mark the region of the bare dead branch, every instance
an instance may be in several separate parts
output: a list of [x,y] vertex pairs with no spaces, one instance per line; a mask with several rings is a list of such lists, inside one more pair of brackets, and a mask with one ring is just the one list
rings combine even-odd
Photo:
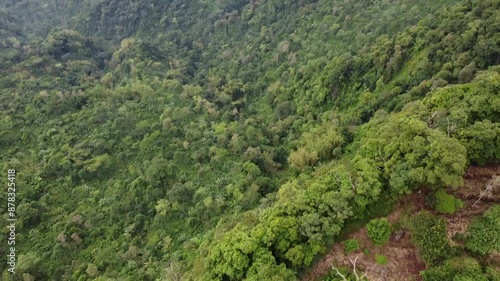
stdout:
[[493,190],[494,187],[499,185],[500,183],[500,178],[499,176],[495,176],[494,178],[487,182],[486,189],[481,193],[480,194],[479,198],[476,200],[472,206],[473,207],[489,192]]
[[491,190],[492,190],[493,185],[487,185],[486,189],[481,193],[479,197],[474,203],[472,206],[473,208],[479,201],[480,203],[480,201],[483,197],[485,195]]
[[356,192],[356,187],[353,182],[352,177],[352,176],[350,173],[349,176],[350,183],[354,192]]
[[435,117],[438,113],[438,111],[435,111],[429,118],[427,124],[428,122],[428,127],[432,127],[432,123]]
[[337,268],[332,265],[332,269],[334,269],[339,276],[345,281],[348,281],[344,275],[340,273],[340,272]]
[[[366,271],[361,277],[360,277],[357,271],[356,266],[357,261],[359,257],[360,256],[356,256],[354,260],[350,259],[349,260],[352,265],[353,269],[352,270],[354,275],[356,279],[356,281],[361,281],[366,277],[367,273]],[[337,268],[332,265],[333,266],[331,266],[343,280],[347,281],[347,277],[340,273],[340,272]]]
[[452,132],[453,133],[455,131],[456,127],[456,125],[452,123],[453,124],[450,124],[449,117],[447,117],[447,135],[450,136]]

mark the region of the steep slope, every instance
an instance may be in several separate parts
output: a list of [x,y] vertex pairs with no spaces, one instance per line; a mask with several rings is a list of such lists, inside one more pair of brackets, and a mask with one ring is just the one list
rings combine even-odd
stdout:
[[[497,105],[499,52],[499,1],[469,1],[450,7],[455,1],[338,1],[303,1],[296,3],[273,1],[183,1],[29,1],[2,3],[23,21],[31,39],[15,57],[8,56],[0,78],[2,104],[0,145],[7,153],[0,155],[2,167],[18,169],[18,231],[20,239],[31,242],[19,245],[19,271],[25,279],[46,280],[268,280],[292,280],[339,234],[346,222],[367,216],[373,207],[387,199],[394,199],[423,185],[433,188],[458,185],[467,164],[498,163],[499,109]],[[35,14],[41,21],[29,25],[26,15]],[[20,275],[12,277],[4,270],[2,280],[20,280]],[[78,29],[54,31],[45,36],[54,26]]]

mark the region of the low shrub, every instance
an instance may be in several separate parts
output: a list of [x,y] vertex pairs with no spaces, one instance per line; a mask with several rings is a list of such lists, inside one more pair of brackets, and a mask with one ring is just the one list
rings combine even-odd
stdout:
[[379,246],[383,245],[384,243],[388,241],[391,235],[391,227],[387,219],[385,218],[382,218],[378,219],[374,219],[370,221],[367,225],[367,233],[374,245]]
[[456,198],[452,195],[448,194],[445,189],[441,188],[436,191],[434,195],[435,197],[435,209],[439,212],[445,214],[451,214],[455,213],[458,209],[463,208],[464,204],[462,200]]
[[422,272],[421,275],[424,281],[443,281],[447,280],[468,281],[489,281],[488,277],[484,274],[482,269],[479,263],[475,259],[471,258],[466,258],[458,257],[446,261],[442,266],[432,267]]
[[349,239],[344,242],[345,250],[345,252],[346,254],[359,250],[359,244],[357,240],[355,239]]
[[384,255],[376,254],[375,256],[375,260],[377,264],[382,265],[386,265],[388,261],[387,257]]
[[409,227],[411,233],[412,241],[417,247],[424,262],[428,265],[435,265],[445,260],[454,252],[449,244],[446,231],[446,223],[443,219],[424,211],[419,213],[410,219],[410,223]]

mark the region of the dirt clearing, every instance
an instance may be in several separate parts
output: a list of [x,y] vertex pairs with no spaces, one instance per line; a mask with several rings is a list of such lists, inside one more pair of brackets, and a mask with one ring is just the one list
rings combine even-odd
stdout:
[[[409,281],[422,280],[418,273],[425,269],[425,265],[421,260],[417,251],[410,240],[410,236],[407,230],[403,229],[394,232],[389,242],[380,247],[372,246],[364,227],[349,235],[348,239],[357,239],[360,245],[360,250],[349,254],[345,254],[343,243],[337,243],[330,250],[302,279],[302,281],[316,281],[328,274],[332,266],[353,268],[350,261],[358,257],[356,267],[359,271],[364,272],[370,281]],[[458,233],[465,234],[472,218],[481,214],[491,205],[500,203],[500,188],[497,182],[493,182],[493,178],[500,175],[500,167],[470,167],[464,178],[464,185],[457,189],[447,189],[464,202],[464,207],[452,215],[439,215],[448,220],[448,234],[450,242],[454,243],[451,238]],[[426,208],[427,191],[421,190],[400,200],[389,216],[387,217],[391,224],[399,223],[402,219],[418,212]],[[387,257],[387,265],[381,265],[375,262],[375,254],[380,254]],[[489,191],[484,192],[489,184],[494,186]],[[490,257],[494,261],[498,260],[500,255]],[[480,201],[476,202],[480,195],[484,195]]]

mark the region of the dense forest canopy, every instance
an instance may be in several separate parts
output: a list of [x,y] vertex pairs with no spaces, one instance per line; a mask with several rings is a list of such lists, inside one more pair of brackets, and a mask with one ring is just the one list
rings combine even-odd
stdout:
[[[447,199],[443,187],[460,187],[467,166],[500,164],[500,0],[418,0],[334,1],[222,0],[218,1],[4,0],[0,5],[0,162],[4,170],[17,169],[17,274],[11,275],[3,262],[1,280],[295,280],[323,254],[350,222],[372,217],[380,206],[387,206],[420,187]],[[493,208],[470,224],[465,257],[441,239],[442,221],[424,213],[415,219],[412,236],[428,267],[422,274],[424,280],[498,280],[498,268],[486,262],[484,256],[499,252],[498,208]],[[371,234],[380,245],[387,240],[387,233]],[[440,252],[429,252],[422,241],[431,241]],[[2,220],[2,235],[8,236],[7,219]],[[375,230],[387,224],[382,220],[372,223]],[[8,250],[2,244],[0,256],[6,257]],[[483,234],[491,237],[484,245]]]

